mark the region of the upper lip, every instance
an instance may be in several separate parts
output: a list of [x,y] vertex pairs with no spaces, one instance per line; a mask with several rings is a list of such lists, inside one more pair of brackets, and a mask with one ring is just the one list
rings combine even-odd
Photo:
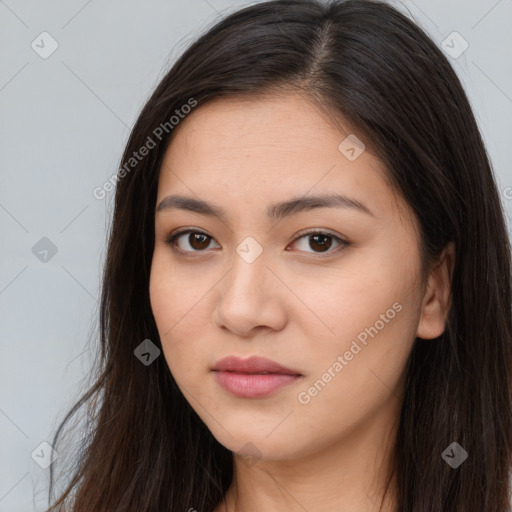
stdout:
[[266,358],[256,356],[252,356],[246,359],[242,359],[235,356],[229,356],[218,361],[212,369],[214,371],[230,371],[242,373],[260,373],[264,372],[271,373],[295,375],[301,375],[298,371],[284,367],[276,362]]

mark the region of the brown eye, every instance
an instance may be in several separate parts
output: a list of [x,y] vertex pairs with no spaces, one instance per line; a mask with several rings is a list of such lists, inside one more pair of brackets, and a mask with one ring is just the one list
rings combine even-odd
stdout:
[[[300,249],[303,252],[315,254],[319,254],[326,253],[326,255],[336,253],[350,245],[350,242],[330,233],[322,231],[312,231],[305,233],[299,233],[299,237],[293,243],[305,242],[305,246]],[[171,235],[165,241],[173,250],[177,252],[193,254],[193,253],[206,252],[214,238],[203,232],[188,229]],[[334,249],[330,250],[333,246],[334,241]]]
[[[186,253],[201,252],[208,248],[213,238],[205,233],[192,230],[185,230],[171,235],[165,242],[175,250]],[[189,235],[186,238],[185,235]]]
[[309,239],[309,243],[310,247],[321,252],[323,252],[327,250],[331,247],[332,243],[332,237],[328,235],[324,234],[313,234],[315,235],[310,235]]
[[[299,245],[299,250],[306,253],[319,254],[326,253],[326,255],[337,253],[350,245],[350,242],[328,232],[317,230],[319,231],[300,232],[293,243]],[[333,241],[335,245],[333,247]]]
[[200,233],[189,233],[188,239],[189,245],[195,249],[200,250],[207,248],[209,244],[210,237],[204,234]]

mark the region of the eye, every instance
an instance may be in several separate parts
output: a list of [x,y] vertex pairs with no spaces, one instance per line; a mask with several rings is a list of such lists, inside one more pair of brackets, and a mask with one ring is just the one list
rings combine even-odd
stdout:
[[[188,229],[177,232],[166,239],[166,243],[174,249],[180,252],[190,253],[191,252],[201,252],[206,249],[213,238],[205,233],[197,230]],[[184,238],[185,242],[185,247],[179,245],[178,243],[183,236],[188,234],[188,237]],[[193,248],[190,251],[188,247]]]
[[[311,230],[306,232],[300,232],[292,244],[300,242],[304,239],[303,248],[303,252],[310,252],[304,246],[314,249],[312,252],[318,254],[327,253],[331,254],[342,250],[350,245],[350,242],[332,233],[320,230]],[[214,239],[209,235],[201,231],[190,229],[186,229],[173,234],[164,241],[175,251],[185,253],[193,253],[204,252]],[[179,243],[183,237],[183,245]],[[334,240],[334,250],[329,251],[333,246]],[[188,237],[184,238],[186,234]]]
[[[332,233],[320,230],[311,231],[298,233],[299,237],[292,243],[297,243],[304,239],[303,249],[306,253],[308,247],[314,249],[313,253],[333,253],[342,250],[350,245],[348,241]],[[336,245],[334,250],[329,251],[333,245],[333,240]]]

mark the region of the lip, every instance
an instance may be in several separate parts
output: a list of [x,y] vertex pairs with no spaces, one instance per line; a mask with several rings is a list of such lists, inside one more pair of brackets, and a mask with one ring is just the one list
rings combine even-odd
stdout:
[[292,383],[303,376],[298,371],[284,367],[276,362],[262,357],[254,356],[247,359],[242,359],[235,356],[231,356],[218,361],[212,369],[219,383],[225,390],[238,397],[255,398],[267,396]]
[[229,356],[218,361],[212,369],[215,371],[228,371],[240,373],[261,373],[265,372],[272,373],[276,373],[288,375],[300,375],[300,372],[285,367],[272,360],[257,356],[252,356],[246,359],[242,359],[235,356]]

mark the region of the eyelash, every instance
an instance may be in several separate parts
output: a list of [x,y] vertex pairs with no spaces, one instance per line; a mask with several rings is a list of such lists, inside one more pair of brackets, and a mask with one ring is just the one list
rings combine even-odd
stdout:
[[[350,246],[350,242],[328,231],[318,229],[316,230],[300,231],[292,243],[296,242],[296,241],[309,235],[317,235],[315,234],[326,235],[340,244],[341,245],[333,250],[328,250],[325,252],[312,252],[309,254],[314,254],[314,257],[325,257],[330,256],[343,250]],[[213,237],[202,231],[194,229],[184,229],[171,235],[166,238],[165,243],[170,246],[172,250],[178,253],[193,257],[191,254],[199,254],[207,251],[205,250],[199,251],[195,250],[191,251],[186,251],[177,247],[176,242],[179,237],[188,234],[202,234],[213,240]]]

